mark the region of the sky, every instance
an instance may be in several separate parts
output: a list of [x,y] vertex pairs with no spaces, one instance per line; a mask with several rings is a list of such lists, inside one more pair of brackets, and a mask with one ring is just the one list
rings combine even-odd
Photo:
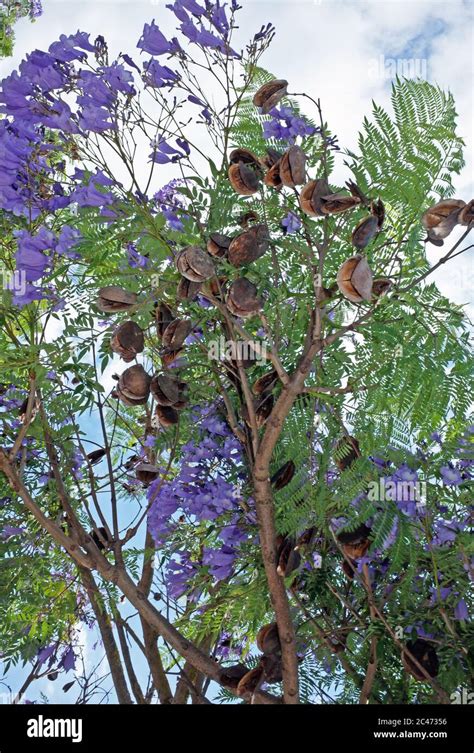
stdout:
[[[453,92],[459,116],[459,132],[466,142],[466,166],[456,181],[456,197],[469,201],[474,195],[473,160],[473,26],[474,4],[466,0],[313,0],[239,0],[241,6],[239,40],[243,43],[270,20],[275,25],[277,34],[271,47],[262,58],[261,65],[278,77],[288,79],[291,92],[304,92],[321,99],[324,115],[332,132],[337,134],[341,147],[356,148],[358,130],[364,116],[370,113],[372,99],[389,109],[390,71],[400,65]],[[13,58],[0,61],[0,78],[8,75],[33,48],[45,49],[62,34],[73,33],[79,29],[90,33],[93,40],[99,33],[106,37],[112,56],[126,51],[139,58],[135,47],[145,23],[154,18],[166,36],[175,30],[175,18],[165,7],[167,0],[130,1],[126,0],[43,0],[44,14],[33,24],[24,18],[15,26],[16,42]],[[443,266],[433,277],[442,293],[457,303],[467,305],[470,316],[474,319],[474,255],[472,251]],[[62,681],[37,687],[29,696],[36,699],[41,688],[53,702],[67,701],[60,692]],[[429,261],[434,264],[445,251],[429,245],[427,250]],[[25,672],[20,670],[10,677],[15,690]],[[342,182],[347,179],[341,160],[335,177]],[[172,177],[164,167],[161,185]],[[90,635],[86,642],[86,653],[92,653]],[[460,233],[453,232],[449,239],[455,241]]]

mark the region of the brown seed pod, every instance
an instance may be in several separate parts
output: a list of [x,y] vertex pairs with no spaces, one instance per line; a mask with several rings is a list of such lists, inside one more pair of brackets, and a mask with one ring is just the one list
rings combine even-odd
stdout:
[[100,551],[104,551],[109,545],[111,541],[106,529],[103,527],[98,527],[89,533],[93,541]]
[[155,414],[160,425],[165,428],[172,426],[177,424],[179,420],[179,416],[178,411],[174,408],[170,406],[157,405],[156,407]]
[[199,292],[201,288],[201,283],[191,281],[183,277],[181,277],[180,281],[177,288],[177,298],[182,301],[187,300],[194,300]]
[[361,250],[365,248],[379,231],[378,224],[379,226],[379,219],[374,215],[370,215],[363,219],[357,224],[352,233],[352,243],[357,249]]
[[215,275],[214,265],[209,255],[199,247],[195,246],[188,246],[181,251],[177,256],[175,262],[177,269],[183,277],[194,282],[202,282],[209,279]]
[[287,150],[281,159],[279,170],[282,183],[285,187],[293,188],[304,183],[305,177],[306,156],[302,149],[298,146],[294,145]]
[[88,453],[87,456],[86,456],[90,464],[93,465],[99,462],[103,459],[107,453],[107,449],[101,448]]
[[369,537],[371,530],[364,524],[362,524],[353,531],[342,532],[337,534],[337,538],[342,547],[345,556],[352,560],[362,557],[366,552],[370,545]]
[[353,580],[354,576],[355,568],[356,568],[355,563],[352,562],[354,561],[349,562],[345,559],[342,563],[342,569],[344,573],[349,580]]
[[100,289],[96,303],[97,308],[106,313],[112,313],[127,310],[137,303],[137,296],[135,293],[129,292],[118,286],[107,286]]
[[329,194],[320,198],[322,215],[332,214],[336,214],[344,212],[353,208],[361,203],[359,198],[356,196],[350,196],[341,193]]
[[135,365],[125,370],[119,378],[117,389],[117,395],[124,404],[129,406],[146,404],[149,396],[151,378],[146,372],[142,365]]
[[300,196],[300,205],[303,212],[309,216],[323,216],[321,201],[322,197],[328,194],[330,190],[329,185],[326,179],[316,179],[308,182],[301,191]]
[[135,467],[136,478],[144,484],[148,485],[159,477],[160,473],[159,469],[154,465],[150,463],[141,462]]
[[220,683],[225,687],[233,690],[237,689],[239,682],[249,671],[245,665],[239,663],[229,667],[222,668],[219,674]]
[[349,191],[350,191],[351,195],[355,196],[360,199],[361,203],[365,205],[369,205],[370,201],[363,193],[359,187],[353,181],[349,180],[345,184]]
[[280,172],[281,162],[282,161],[278,161],[269,169],[265,175],[264,180],[265,185],[272,188],[279,190],[282,188],[283,184]]
[[471,199],[460,211],[458,217],[458,222],[460,225],[467,226],[474,222],[474,199]]
[[253,103],[256,107],[261,108],[262,114],[266,114],[278,104],[278,103],[287,93],[288,81],[275,79],[263,85],[262,85],[255,94],[253,98]]
[[221,257],[219,258],[225,257],[228,251],[229,246],[232,240],[232,238],[226,235],[218,233],[214,233],[210,235],[207,244],[207,250],[212,256]]
[[261,170],[260,161],[258,157],[251,151],[245,148],[236,148],[230,153],[229,158],[229,164],[237,164],[242,163],[252,165],[256,171]]
[[278,631],[277,623],[271,623],[263,626],[259,631],[256,637],[256,643],[259,650],[264,654],[268,655],[278,653],[281,651],[281,646]]
[[[406,648],[426,671],[430,677],[434,678],[438,675],[439,669],[439,662],[435,648],[426,641],[422,639],[417,639],[416,641],[407,641]],[[426,682],[427,678],[415,664],[411,658],[407,655],[406,651],[402,651],[402,661],[405,671],[410,674],[418,681]]]
[[293,477],[296,469],[293,461],[289,460],[275,472],[271,478],[271,483],[275,490],[280,490],[289,484]]
[[164,366],[168,367],[176,361],[177,361],[184,351],[184,349],[174,350],[164,349],[160,354],[162,362]]
[[338,272],[337,279],[337,284],[340,290],[346,298],[352,302],[358,303],[364,300],[370,300],[372,291],[372,273],[364,256],[356,255],[346,260],[341,266]]
[[144,335],[142,329],[133,321],[128,321],[119,325],[115,330],[112,337],[110,345],[112,351],[119,354],[125,362],[129,362],[133,360],[137,354],[143,351],[144,347]]
[[251,263],[261,257],[268,250],[270,237],[267,224],[259,224],[252,227],[248,230],[236,236],[232,241],[229,247],[228,256],[228,260],[233,266],[238,267]]
[[226,301],[227,307],[232,314],[244,318],[256,313],[262,306],[262,301],[258,298],[256,286],[247,279],[243,277],[235,280],[230,286]]
[[376,201],[372,201],[371,206],[371,214],[377,218],[378,224],[378,228],[379,232],[382,228],[385,220],[385,208],[383,202],[379,199]]
[[164,332],[167,327],[175,318],[172,311],[168,305],[164,303],[159,303],[161,304],[155,306],[155,314],[157,335],[160,340],[162,339]]
[[263,668],[259,666],[247,672],[239,681],[237,687],[237,694],[240,698],[254,692],[259,685],[263,675]]
[[282,681],[282,662],[280,657],[275,655],[264,655],[260,661],[260,665],[262,668],[265,681],[270,684],[280,682]]
[[188,336],[192,329],[192,322],[188,319],[176,319],[168,325],[164,331],[162,339],[163,346],[168,349],[174,351],[181,349],[185,340]]
[[[265,424],[272,411],[274,403],[274,399],[272,393],[264,393],[254,400],[254,408],[257,427],[260,428]],[[250,427],[250,419],[248,413],[247,406],[243,404],[242,411],[242,417]]]
[[342,471],[351,466],[361,455],[359,444],[358,440],[354,437],[350,436],[345,436],[337,442],[335,449],[335,461],[338,468]]
[[242,228],[247,229],[250,223],[254,222],[258,223],[259,219],[258,214],[254,211],[249,211],[242,214],[238,217],[236,221]]
[[300,565],[301,561],[301,557],[298,551],[295,547],[296,543],[293,537],[285,537],[277,552],[277,574],[283,577],[289,577]]
[[253,385],[252,390],[255,395],[260,395],[265,392],[272,390],[275,384],[278,379],[277,371],[273,370],[268,372],[257,379]]
[[440,202],[426,210],[422,217],[422,224],[428,232],[427,239],[436,245],[443,246],[443,241],[451,232],[458,222],[460,213],[465,206],[465,201],[453,199],[448,199]]
[[258,191],[259,185],[259,177],[253,167],[243,162],[238,162],[240,163],[230,165],[228,173],[230,184],[237,194],[247,196],[252,195]]
[[151,381],[150,389],[153,396],[158,404],[164,406],[174,406],[179,405],[184,400],[186,388],[186,384],[180,381],[174,376],[167,374],[155,374]]
[[260,163],[267,169],[269,169],[279,161],[283,155],[283,153],[271,147],[267,147],[265,157],[261,158]]
[[372,295],[374,298],[378,298],[384,295],[389,291],[393,284],[393,281],[388,278],[378,278],[373,281],[372,290]]

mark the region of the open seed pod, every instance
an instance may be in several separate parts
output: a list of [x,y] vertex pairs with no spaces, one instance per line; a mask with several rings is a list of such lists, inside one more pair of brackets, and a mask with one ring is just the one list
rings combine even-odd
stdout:
[[166,367],[168,367],[176,362],[184,352],[183,348],[179,350],[175,350],[165,349],[160,353],[162,364]]
[[137,354],[143,351],[144,347],[144,335],[142,329],[133,321],[128,321],[119,325],[115,330],[112,337],[110,345],[112,351],[119,354],[125,362],[129,362],[133,360]]
[[353,208],[361,203],[359,198],[356,196],[348,195],[340,193],[330,194],[321,197],[320,204],[321,202],[321,210],[324,215],[331,214],[336,214],[344,212]]
[[262,680],[263,672],[263,668],[259,666],[247,672],[239,681],[237,687],[237,696],[242,697],[252,693],[256,690]]
[[279,490],[283,488],[290,483],[295,473],[295,465],[293,460],[289,460],[275,472],[271,478],[271,483],[275,491]]
[[354,229],[352,233],[352,243],[357,249],[361,250],[365,248],[379,231],[378,224],[379,226],[379,219],[374,215],[370,215],[360,221]]
[[177,424],[179,420],[179,416],[178,411],[174,408],[170,406],[157,405],[155,412],[158,422],[164,429]]
[[[407,642],[406,647],[428,674],[432,678],[437,676],[439,671],[439,662],[435,648],[426,641],[421,638],[416,640]],[[402,661],[405,671],[410,674],[418,681],[427,681],[426,677],[414,663],[412,659],[403,650],[402,655]]]
[[255,211],[251,210],[252,211],[245,212],[238,217],[236,221],[242,228],[247,229],[250,223],[254,222],[258,223],[259,217]]
[[239,663],[235,665],[221,669],[219,676],[220,683],[226,688],[234,690],[236,689],[240,681],[249,671],[245,665]]
[[351,466],[361,455],[359,444],[358,440],[354,437],[350,436],[345,436],[337,442],[335,449],[335,461],[338,468],[342,471]]
[[244,277],[235,280],[230,286],[226,301],[227,307],[232,314],[244,318],[256,313],[262,306],[262,301],[258,298],[256,286]]
[[293,188],[304,183],[305,175],[306,156],[300,146],[292,145],[285,153],[281,159],[279,171],[283,185],[290,188]]
[[219,258],[225,257],[228,251],[232,238],[226,235],[219,233],[214,233],[210,235],[207,244],[207,250],[212,256],[221,257]]
[[150,388],[150,377],[146,372],[142,365],[135,365],[125,370],[119,378],[118,384],[116,390],[118,398],[126,405],[132,406],[145,404],[148,400]]
[[269,684],[280,682],[282,681],[282,662],[280,656],[272,654],[273,655],[264,655],[260,661],[260,666],[262,667],[264,679]]
[[345,185],[348,189],[352,195],[360,199],[361,203],[365,205],[369,205],[370,201],[363,193],[356,183],[355,184],[352,180],[348,180]]
[[107,286],[100,289],[96,303],[97,308],[106,313],[112,313],[127,310],[137,303],[137,296],[135,293],[129,292],[118,286]]
[[271,147],[267,147],[266,154],[260,161],[263,166],[268,169],[272,168],[281,158],[284,154]]
[[277,574],[283,577],[289,577],[300,565],[301,561],[301,557],[298,550],[295,547],[296,543],[294,537],[285,537],[281,543],[277,551]]
[[458,217],[458,222],[460,225],[467,226],[474,222],[474,199],[471,199],[460,211]]
[[443,245],[443,241],[451,232],[458,222],[460,212],[465,206],[465,201],[453,199],[448,199],[439,202],[435,205],[426,210],[422,217],[422,224],[428,230],[427,239],[436,245]]
[[201,283],[191,281],[182,276],[177,288],[177,298],[180,300],[194,300],[201,288]]
[[229,158],[229,164],[233,165],[234,164],[244,163],[245,164],[250,165],[257,171],[261,171],[261,164],[259,159],[252,151],[245,148],[236,148],[230,153]]
[[261,257],[268,250],[270,238],[267,224],[259,224],[252,227],[248,230],[236,236],[232,241],[229,247],[228,254],[228,260],[233,266],[238,267],[251,263]]
[[260,395],[265,392],[272,390],[274,386],[278,379],[278,375],[275,370],[271,370],[257,379],[253,385],[252,390],[255,395]]
[[164,331],[162,339],[163,346],[168,349],[175,351],[181,349],[185,340],[192,330],[192,322],[188,319],[176,319],[168,325]]
[[228,175],[232,188],[240,195],[248,196],[257,192],[259,187],[259,176],[252,166],[243,162],[240,162],[236,164],[231,164],[228,170]]
[[104,458],[107,453],[106,449],[102,448],[93,451],[87,454],[87,459],[91,465],[93,465],[99,462]]
[[385,208],[383,202],[379,199],[376,201],[372,201],[371,206],[371,214],[377,218],[378,224],[378,228],[379,232],[382,228],[385,220]]
[[373,281],[372,290],[372,295],[374,298],[378,298],[384,295],[389,291],[393,284],[393,281],[388,278],[378,278]]
[[329,185],[326,179],[310,180],[302,189],[300,195],[300,205],[303,212],[309,216],[323,216],[321,201],[322,197],[328,195],[330,190]]
[[157,403],[162,406],[171,406],[179,409],[186,404],[186,398],[187,384],[168,374],[155,374],[151,381],[151,392]]
[[259,631],[256,637],[256,642],[257,646],[261,652],[268,655],[281,652],[281,646],[279,637],[277,624],[274,622],[263,626]]
[[261,108],[262,114],[268,114],[287,93],[288,81],[275,79],[263,85],[262,85],[255,94],[253,98],[253,103],[256,107]]
[[365,257],[360,255],[356,255],[346,260],[341,266],[338,272],[337,279],[337,284],[339,289],[346,298],[352,302],[358,303],[364,300],[370,300],[372,292],[372,284],[373,280],[372,273]]
[[351,560],[350,564],[347,560],[343,560],[342,565],[342,569],[344,573],[349,580],[353,580],[356,567],[355,563]]
[[178,270],[183,277],[194,282],[202,282],[209,279],[215,275],[214,265],[209,255],[199,247],[195,246],[188,246],[181,251],[176,258],[175,262]]
[[159,305],[155,306],[155,314],[157,335],[161,341],[164,332],[167,327],[175,318],[172,311],[168,305],[164,303],[160,303]]
[[366,552],[370,545],[369,537],[371,530],[364,524],[362,524],[352,531],[341,532],[337,534],[337,538],[345,555],[352,560],[363,556]]
[[109,545],[111,541],[106,529],[103,527],[99,527],[91,531],[89,534],[97,547],[101,551],[105,550]]
[[159,477],[160,473],[159,469],[154,465],[150,463],[142,462],[135,467],[136,478],[144,484],[148,485]]
[[282,188],[283,184],[280,172],[281,162],[282,161],[278,161],[269,169],[265,175],[264,180],[265,185],[272,188],[279,190]]

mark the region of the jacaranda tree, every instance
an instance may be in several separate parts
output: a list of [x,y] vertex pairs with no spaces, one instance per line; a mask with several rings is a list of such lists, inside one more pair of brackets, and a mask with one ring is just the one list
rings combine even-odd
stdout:
[[[469,486],[472,470],[472,369],[464,311],[442,296],[429,277],[441,264],[448,274],[458,263],[474,220],[473,201],[453,198],[453,178],[464,166],[453,96],[422,80],[397,80],[392,87],[391,113],[376,105],[361,125],[356,152],[345,149],[327,124],[317,94],[291,92],[291,84],[266,72],[259,63],[275,32],[268,23],[242,49],[235,3],[177,0],[169,8],[179,22],[179,36],[168,40],[154,22],[145,25],[136,53],[111,58],[105,39],[78,32],[30,54],[2,84],[0,134],[1,255],[4,283],[1,317],[0,648],[6,671],[20,660],[32,669],[17,701],[35,678],[68,673],[67,691],[75,681],[81,702],[94,699],[80,666],[81,632],[85,624],[98,630],[119,703],[247,702],[262,703],[446,703],[473,671],[469,594],[473,573]],[[439,246],[439,261],[429,267],[425,244]],[[145,658],[148,677],[136,668]]]

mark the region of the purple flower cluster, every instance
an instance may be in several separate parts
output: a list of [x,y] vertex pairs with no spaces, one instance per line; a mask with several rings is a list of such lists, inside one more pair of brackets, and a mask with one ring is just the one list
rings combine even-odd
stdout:
[[176,189],[181,185],[181,181],[174,179],[164,186],[154,195],[154,199],[166,219],[169,227],[173,230],[180,232],[184,228],[182,220],[186,217],[183,213],[184,206],[182,201],[177,193]]
[[289,107],[284,106],[279,109],[274,107],[269,114],[271,118],[263,123],[263,135],[265,139],[273,139],[285,141],[289,143],[295,143],[297,137],[305,137],[320,133],[321,130],[311,125],[302,117],[297,114]]

